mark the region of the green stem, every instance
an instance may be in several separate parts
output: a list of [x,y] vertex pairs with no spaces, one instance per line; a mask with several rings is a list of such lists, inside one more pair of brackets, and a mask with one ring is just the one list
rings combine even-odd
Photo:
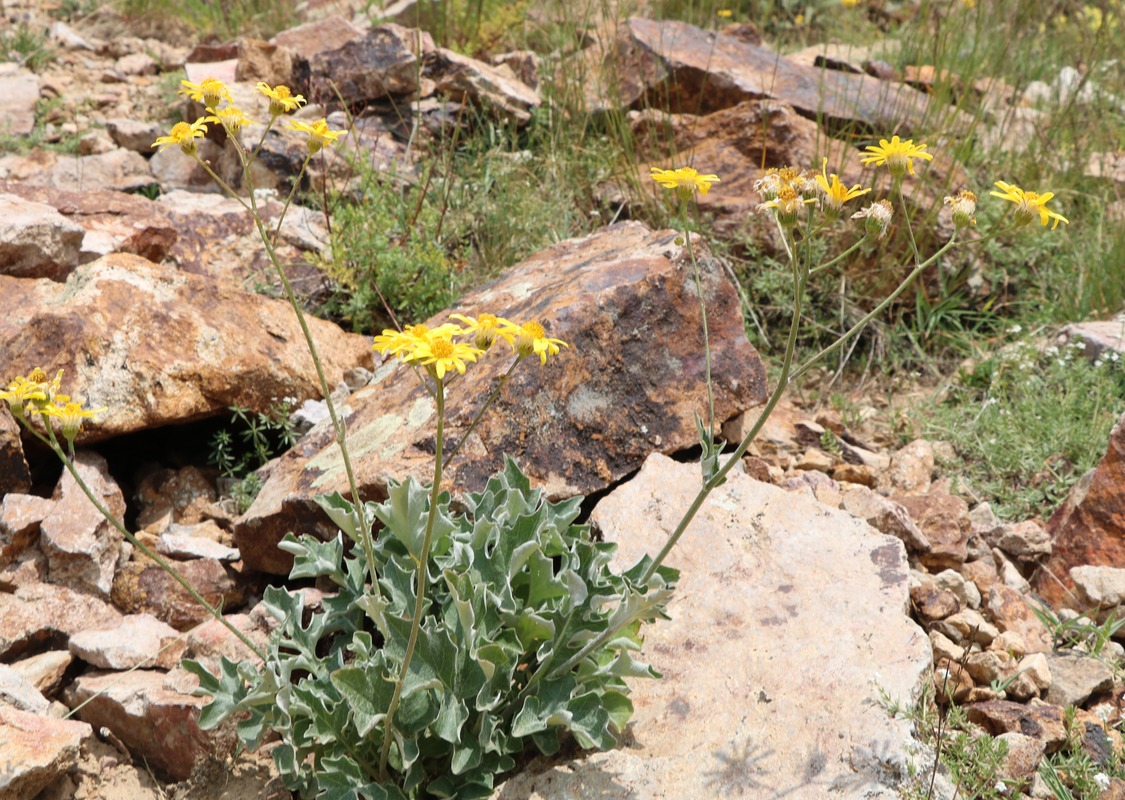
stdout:
[[438,502],[444,462],[442,457],[445,413],[443,380],[435,375],[436,389],[437,425],[435,437],[436,452],[433,483],[431,489],[426,529],[421,551],[417,559],[416,599],[412,624],[399,676],[385,716],[384,735],[379,762],[380,781],[387,781],[386,768],[394,731],[394,717],[400,702],[402,693],[421,627],[425,603],[428,578],[428,561],[433,538],[434,525],[438,509]]
[[827,269],[833,266],[844,259],[861,246],[867,237],[865,236],[859,239],[850,247],[834,258],[810,270],[810,275],[814,275]]
[[[473,431],[487,409],[497,398],[517,365],[523,361],[524,357],[520,355],[498,380],[485,402],[476,414],[470,424],[451,451],[444,459],[443,469],[449,464]],[[438,456],[442,455],[439,450]]]
[[894,186],[893,190],[898,196],[908,234],[908,238],[914,257],[915,264],[920,266],[921,260],[919,251],[913,234],[909,211],[906,205],[902,187],[901,178],[895,180]]
[[700,305],[702,330],[704,343],[706,388],[708,403],[708,436],[713,438],[715,427],[715,411],[712,379],[711,356],[707,312],[698,263],[692,242],[691,233],[688,228],[687,221],[687,203],[686,199],[681,199],[681,214],[683,233],[693,270],[694,280]]
[[[263,661],[268,657],[247,636],[224,617],[219,609],[213,606],[176,570],[163,558],[144,544],[120,522],[116,518],[95,495],[76,469],[73,459],[67,455],[59,444],[51,425],[47,423],[47,430],[49,441],[40,435],[28,424],[29,429],[49,445],[60,459],[77,484],[95,508],[130,544],[155,563],[174,580],[215,619],[229,630],[243,644]],[[68,448],[73,455],[72,443],[68,442]]]
[[774,391],[759,416],[755,424],[721,468],[702,486],[678,525],[640,579],[640,585],[646,584],[678,542],[712,490],[722,484],[727,474],[740,460],[780,400],[788,384],[788,376],[794,353],[806,280],[806,275],[801,275],[792,249],[788,247],[794,284],[794,299],[793,314],[780,376]]
[[826,347],[812,357],[804,364],[792,373],[788,380],[791,381],[803,374],[821,359],[841,348],[845,342],[858,333],[876,316],[899,297],[906,288],[920,275],[922,271],[955,245],[957,237],[956,231],[949,241],[924,262],[919,263],[901,284],[887,297],[879,304],[832,344]]

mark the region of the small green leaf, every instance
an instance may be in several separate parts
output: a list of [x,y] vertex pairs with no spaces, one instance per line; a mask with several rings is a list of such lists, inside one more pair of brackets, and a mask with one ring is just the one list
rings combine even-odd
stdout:
[[357,541],[359,532],[359,520],[354,505],[337,491],[330,495],[315,495],[312,499],[327,515],[340,530],[353,541]]
[[351,708],[357,730],[361,736],[366,736],[384,720],[394,692],[394,680],[376,665],[368,665],[364,667],[351,667],[337,670],[330,675],[332,684]]

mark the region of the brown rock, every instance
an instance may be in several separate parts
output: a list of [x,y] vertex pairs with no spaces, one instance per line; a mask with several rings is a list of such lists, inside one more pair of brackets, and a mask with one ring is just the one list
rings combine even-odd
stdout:
[[984,540],[990,545],[998,548],[1008,556],[1024,563],[1031,562],[1050,555],[1052,547],[1049,534],[1037,523],[1029,520],[1020,523],[1000,525],[984,534]]
[[179,235],[175,226],[162,206],[142,196],[101,189],[92,189],[82,192],[23,183],[0,182],[0,190],[20,197],[24,200],[48,205],[84,232],[80,239],[81,249],[66,274],[81,262],[90,261],[113,252],[132,253],[158,263],[168,255]]
[[994,682],[1006,677],[1013,671],[1013,660],[1007,653],[990,650],[988,651],[971,653],[966,660],[965,668],[977,684],[987,686]]
[[0,274],[23,278],[47,278],[61,282],[78,265],[80,248],[84,233],[82,229],[61,215],[53,208],[42,203],[28,202],[19,196],[0,192]]
[[170,669],[177,665],[187,645],[181,639],[178,631],[149,614],[126,615],[117,625],[110,628],[84,630],[72,636],[69,642],[70,652],[94,667],[113,670],[125,670],[144,666]]
[[[135,498],[140,506],[136,522],[137,527],[159,532],[174,523],[195,523],[200,521],[199,510],[205,505],[217,501],[217,495],[214,482],[197,467],[189,466],[178,470],[162,469],[147,473],[138,485]],[[191,516],[187,515],[189,510],[194,512]]]
[[14,593],[0,593],[0,659],[10,661],[24,653],[42,649],[55,639],[68,640],[69,636],[88,627],[111,626],[121,619],[121,614],[108,604],[91,595],[78,593],[65,587],[46,584],[30,584],[18,587]]
[[12,492],[5,495],[0,503],[0,565],[8,564],[27,548],[38,536],[40,525],[49,514],[54,506],[54,502],[45,498]]
[[66,692],[66,703],[72,707],[82,706],[76,712],[78,717],[96,728],[107,727],[135,755],[174,781],[187,780],[196,762],[206,755],[224,752],[229,745],[216,731],[204,732],[198,728],[198,711],[206,702],[205,698],[188,696],[164,687],[165,673],[147,670],[123,673],[109,672],[90,672],[79,677]]
[[877,474],[872,468],[862,464],[844,464],[836,464],[832,471],[832,476],[835,480],[859,485],[869,488],[874,488],[877,483]]
[[[118,571],[112,590],[112,598],[115,605],[127,614],[151,614],[177,630],[184,631],[212,617],[178,582],[156,564],[146,560],[129,562]],[[176,570],[210,605],[227,610],[236,609],[244,602],[244,593],[235,573],[216,559],[197,559],[190,561],[173,563]]]
[[982,596],[986,596],[991,587],[1001,582],[992,558],[978,560],[968,561],[961,566],[961,574],[975,585]]
[[246,37],[240,40],[238,50],[238,64],[235,76],[237,81],[255,83],[259,81],[267,83],[271,87],[281,84],[291,87],[293,75],[293,53],[283,45]]
[[1063,718],[1063,708],[1033,699],[1027,705],[1003,700],[995,700],[968,706],[966,710],[969,721],[980,725],[989,733],[995,736],[1010,732],[1020,733],[1041,741],[1047,753],[1053,753],[1066,742],[1066,730]]
[[362,37],[349,40],[331,50],[317,52],[306,58],[299,58],[294,71],[294,81],[312,103],[336,97],[337,90],[347,104],[365,103],[394,95],[410,94],[418,90],[421,71],[421,59],[436,49],[429,33],[389,23],[374,27]]
[[[30,471],[23,451],[20,426],[12,416],[6,404],[0,406],[0,495],[12,492],[25,492],[30,488],[31,478]],[[0,381],[11,380],[15,375],[0,377]],[[0,383],[5,388],[7,383]]]
[[923,620],[928,622],[943,619],[959,611],[959,603],[957,597],[950,591],[930,583],[910,588],[911,601],[915,610]]
[[25,156],[11,156],[0,160],[0,179],[25,181],[32,184],[73,191],[82,188],[97,189],[136,190],[153,182],[153,177],[144,158],[139,154],[123,148],[117,148],[108,152],[94,155],[75,156],[47,151],[35,151]]
[[[590,494],[633,472],[652,451],[670,453],[696,444],[695,414],[705,396],[699,305],[686,250],[674,244],[675,231],[653,232],[631,221],[553,246],[514,267],[484,289],[463,298],[460,309],[469,315],[488,310],[518,320],[538,318],[552,335],[571,344],[553,365],[517,370],[448,471],[446,484],[452,491],[479,490],[507,452],[553,497]],[[434,402],[409,371],[389,363],[377,373],[375,381],[348,399],[351,454],[361,495],[369,500],[383,496],[388,478],[428,480],[433,468]],[[347,490],[338,452],[326,425],[318,426],[277,463],[252,507],[235,526],[234,539],[247,565],[266,572],[287,572],[291,560],[275,546],[287,530],[335,534],[320,510],[311,503],[311,494]],[[723,421],[765,399],[764,371],[756,352],[746,340],[736,291],[702,243],[696,245],[708,310],[717,421]],[[497,355],[470,369],[451,394],[446,434],[452,442],[461,436],[508,360]]]
[[1046,652],[1051,651],[1051,637],[1049,632],[1034,614],[1026,601],[1025,596],[1008,586],[996,585],[989,590],[986,605],[993,621],[1000,631],[1015,631],[1023,637],[1029,653]]
[[971,527],[968,515],[968,506],[962,498],[942,493],[931,493],[920,495],[895,495],[892,499],[903,506],[922,532],[930,546],[928,551],[921,554],[920,559],[925,566],[933,570],[956,569],[967,559],[967,544]]
[[997,777],[1005,779],[1009,782],[1009,790],[1027,787],[1036,774],[1045,750],[1045,744],[1039,739],[1016,732],[1008,732],[1000,735],[997,739],[1007,744],[1007,754],[1003,760]]
[[1081,652],[1068,651],[1047,653],[1046,657],[1052,680],[1046,696],[1047,701],[1062,706],[1082,706],[1091,696],[1113,689],[1113,674],[1109,667],[1101,661]]
[[[894,453],[891,458],[889,470],[881,477],[880,486],[885,492],[904,495],[921,495],[929,491],[935,467],[935,459],[932,444],[926,440],[915,440]],[[969,511],[966,507],[966,518]]]
[[588,108],[652,105],[672,111],[710,112],[747,100],[773,98],[789,104],[811,119],[825,118],[831,123],[859,124],[879,130],[902,130],[909,134],[926,117],[927,96],[905,86],[891,86],[866,76],[821,70],[790,62],[773,51],[677,21],[655,21],[633,17],[619,27],[617,40],[612,44],[605,73],[616,85],[610,88],[600,81],[587,82]]
[[1073,487],[1064,504],[1052,515],[1046,527],[1054,545],[1052,554],[1032,579],[1033,590],[1053,607],[1071,606],[1074,602],[1067,590],[1073,587],[1069,572],[1072,567],[1087,565],[1117,567],[1125,567],[1125,415],[1111,431],[1107,452],[1096,468],[1087,474]]
[[[110,409],[79,436],[79,441],[101,439],[128,432],[220,414],[232,405],[265,412],[278,397],[303,398],[320,393],[315,373],[294,314],[286,303],[245,293],[234,287],[155,265],[135,255],[115,254],[79,268],[64,287],[46,280],[32,281],[0,277],[0,292],[13,311],[0,320],[0,362],[21,373],[40,365],[49,373],[65,368],[64,391]],[[370,358],[369,339],[344,333],[331,323],[308,319],[329,381],[337,382],[343,373]]]
[[70,720],[62,720],[23,711],[0,703],[0,742],[4,742],[3,755],[4,772],[0,777],[0,797],[4,800],[16,800],[35,797],[77,764],[82,743],[94,734],[89,724]]
[[333,15],[320,20],[310,22],[279,32],[270,42],[291,51],[295,59],[309,59],[316,55],[339,48],[345,44],[363,37],[364,33],[341,16]]
[[125,117],[118,117],[105,120],[106,131],[117,146],[144,155],[153,153],[152,143],[159,137],[164,134],[164,126],[156,122],[143,121]]
[[16,136],[23,136],[31,133],[35,124],[35,111],[40,92],[40,80],[33,71],[21,67],[16,63],[0,63],[0,97],[5,98],[0,110],[0,133]]
[[[65,469],[54,492],[54,504],[40,526],[40,548],[47,557],[50,581],[108,597],[122,552],[122,535],[91,502],[70,472]],[[75,468],[82,480],[105,509],[119,522],[123,520],[126,508],[123,495],[111,476],[105,459],[95,452],[79,450],[74,459]]]
[[427,60],[426,75],[436,81],[436,91],[459,102],[468,102],[482,107],[504,120],[521,124],[530,122],[531,114],[541,104],[538,92],[520,81],[510,69],[495,67],[443,48],[437,48]]
[[933,681],[935,692],[935,700],[940,703],[947,704],[951,702],[962,703],[969,695],[973,688],[973,681],[971,677],[961,664],[946,658],[942,658],[936,663],[933,675]]
[[11,667],[20,674],[43,695],[50,697],[55,693],[61,684],[67,670],[73,662],[73,658],[70,653],[64,650],[50,650],[14,662]]
[[842,506],[846,511],[864,520],[877,529],[902,540],[912,554],[923,553],[930,550],[930,543],[903,506],[869,489],[855,487],[844,492]]

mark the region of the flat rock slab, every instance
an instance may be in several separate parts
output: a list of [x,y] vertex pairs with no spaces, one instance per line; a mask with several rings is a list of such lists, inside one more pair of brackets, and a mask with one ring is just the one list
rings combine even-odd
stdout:
[[[600,491],[637,469],[650,452],[676,452],[698,444],[694,413],[705,411],[705,362],[699,302],[687,249],[675,244],[675,231],[651,231],[637,222],[614,225],[589,236],[560,243],[511,268],[496,281],[463,298],[459,310],[469,315],[490,311],[517,321],[539,319],[550,334],[571,345],[545,368],[533,358],[516,370],[446,473],[445,487],[453,491],[479,491],[507,454],[517,458],[528,475],[554,498]],[[427,482],[432,476],[436,418],[434,402],[410,369],[391,361],[379,369],[371,383],[351,396],[346,409],[351,455],[361,496],[368,500],[385,498],[387,481],[412,476]],[[292,559],[275,546],[288,530],[335,535],[312,496],[348,490],[340,456],[328,424],[320,423],[274,466],[257,500],[235,526],[234,539],[246,565],[266,572],[285,573]],[[697,244],[704,297],[707,303],[717,421],[721,422],[765,400],[764,367],[746,338],[736,290],[701,242]],[[448,393],[446,441],[459,441],[512,356],[493,352],[453,383]]]
[[[879,704],[880,691],[907,702],[931,668],[931,648],[925,634],[906,616],[909,572],[902,542],[877,532],[859,519],[737,473],[708,499],[667,563],[682,570],[678,590],[668,609],[672,619],[647,627],[644,657],[665,676],[657,681],[633,680],[632,740],[618,750],[594,754],[538,772],[533,768],[502,785],[493,800],[528,800],[739,797],[746,798],[899,798],[896,788],[906,780],[912,740],[909,723],[891,719]],[[636,477],[600,501],[592,516],[608,540],[619,542],[616,567],[626,568],[646,553],[655,553],[690,503],[699,483],[698,467],[653,454]]]
[[39,98],[40,89],[38,75],[13,63],[0,63],[0,97],[4,98],[3,106],[0,110],[0,133],[15,136],[29,135],[34,128],[35,118],[35,105]]
[[[264,412],[280,398],[320,396],[319,385],[297,321],[288,303],[247,293],[231,285],[157,265],[133,254],[114,254],[78,268],[63,285],[47,280],[24,280],[0,275],[0,294],[11,311],[0,320],[0,360],[14,376],[40,366],[50,374],[64,368],[64,391],[109,410],[80,436],[78,441],[91,441],[163,425],[187,422],[225,413],[231,405]],[[347,370],[370,361],[369,339],[340,331],[333,323],[308,319],[329,380],[333,386]]]
[[1066,326],[1061,333],[1061,337],[1068,341],[1082,342],[1085,347],[1085,354],[1091,358],[1106,356],[1119,358],[1125,355],[1125,313],[1109,320],[1087,321]]
[[655,106],[676,112],[705,113],[725,108],[746,100],[772,98],[793,106],[804,116],[814,119],[825,118],[836,123],[857,123],[880,134],[917,130],[925,117],[929,101],[924,94],[901,84],[883,82],[869,76],[815,68],[787,60],[775,51],[677,21],[660,21],[632,18],[622,25],[613,47],[610,70],[618,85],[608,94],[594,82],[588,83],[589,107],[622,106]]
[[34,797],[77,764],[82,743],[93,735],[90,725],[77,721],[56,719],[20,710],[0,703],[0,741],[3,745],[0,761],[0,800],[21,800]]

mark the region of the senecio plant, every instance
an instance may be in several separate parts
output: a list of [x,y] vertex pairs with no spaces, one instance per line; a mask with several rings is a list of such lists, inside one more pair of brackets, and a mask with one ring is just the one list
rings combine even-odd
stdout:
[[[509,457],[483,488],[454,504],[441,479],[459,447],[445,448],[447,395],[486,357],[511,359],[468,431],[473,429],[515,368],[537,361],[545,368],[568,346],[534,320],[517,324],[492,314],[454,315],[441,324],[382,331],[373,348],[414,371],[433,400],[436,422],[434,470],[428,487],[412,479],[390,485],[385,502],[361,501],[352,468],[345,433],[300,307],[274,251],[273,237],[258,211],[249,168],[274,124],[305,103],[285,86],[257,85],[270,102],[269,119],[255,148],[245,148],[239,134],[250,122],[221,82],[209,78],[198,84],[184,82],[184,93],[204,104],[210,115],[176,125],[154,147],[178,146],[250,212],[307,338],[351,491],[317,499],[340,532],[330,541],[289,533],[279,546],[293,556],[292,580],[316,580],[323,596],[270,587],[262,600],[277,624],[264,651],[207,606],[258,658],[221,662],[216,675],[194,661],[184,665],[200,678],[200,693],[212,698],[199,717],[205,729],[234,718],[240,740],[251,748],[276,735],[271,753],[287,786],[306,798],[389,800],[488,797],[498,775],[512,769],[529,749],[555,754],[568,736],[584,748],[610,748],[618,742],[632,713],[627,679],[659,675],[637,659],[643,625],[663,617],[679,574],[664,562],[706,499],[739,461],[793,379],[849,340],[975,224],[976,195],[966,189],[948,198],[957,233],[933,255],[923,261],[911,236],[913,267],[900,286],[838,341],[795,369],[793,357],[803,294],[809,276],[841,262],[864,241],[883,239],[893,223],[893,202],[882,198],[850,216],[864,224],[857,242],[824,264],[812,265],[810,240],[842,217],[845,205],[872,190],[843,184],[826,166],[815,176],[793,168],[771,169],[757,183],[763,213],[773,214],[788,252],[794,287],[794,308],[780,378],[751,432],[727,455],[716,442],[707,345],[708,420],[696,415],[702,448],[702,487],[656,557],[646,556],[620,574],[609,568],[615,545],[592,539],[589,527],[578,523],[581,498],[549,503]],[[100,510],[135,544],[206,604],[169,564],[139,542],[101,506],[73,467],[73,442],[83,422],[98,413],[60,394],[61,381],[37,370],[0,391],[16,418],[52,447]],[[721,179],[683,167],[651,170],[654,181],[674,192],[697,285],[700,273],[688,224],[688,205]],[[224,182],[195,151],[209,124],[223,127],[242,161],[245,199]],[[914,160],[929,161],[928,147],[895,137],[869,148],[864,163],[890,170],[893,196],[902,202],[901,181],[914,174]],[[1000,181],[991,195],[1016,204],[1012,225],[994,236],[1033,221],[1068,222],[1045,205],[1052,198]],[[320,121],[286,125],[308,137],[301,176],[313,156],[345,134]]]

